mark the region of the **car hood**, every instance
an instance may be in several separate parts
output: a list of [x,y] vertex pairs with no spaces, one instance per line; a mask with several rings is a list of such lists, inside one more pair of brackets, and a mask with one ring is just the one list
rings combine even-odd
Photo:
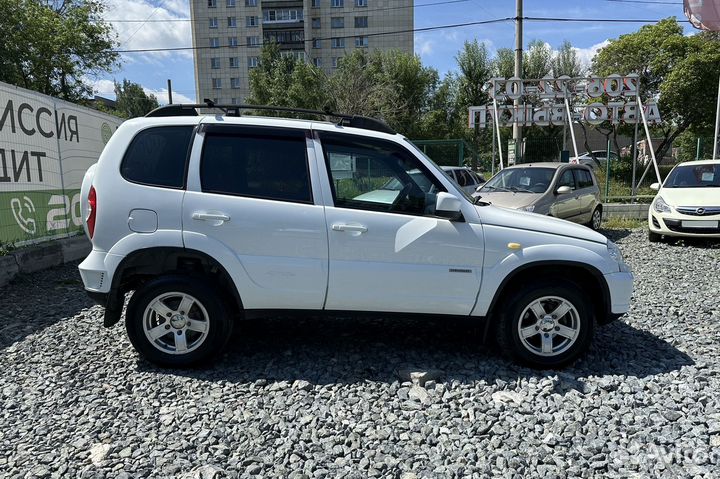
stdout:
[[510,208],[519,208],[527,206],[536,202],[543,194],[516,192],[506,192],[502,191],[486,192],[481,192],[478,193],[484,201],[492,203],[493,205]]
[[492,204],[487,206],[476,206],[480,220],[484,224],[492,225],[510,228],[521,229],[580,239],[597,243],[607,244],[607,237],[587,227],[557,218],[496,206]]
[[662,188],[658,194],[670,205],[675,206],[720,206],[720,188],[716,187],[702,187],[698,188]]

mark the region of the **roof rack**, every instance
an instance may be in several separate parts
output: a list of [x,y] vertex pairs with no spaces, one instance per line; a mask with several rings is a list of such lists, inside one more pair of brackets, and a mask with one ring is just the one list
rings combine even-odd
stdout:
[[397,134],[394,130],[383,121],[375,118],[353,115],[334,113],[327,109],[323,111],[298,108],[260,105],[234,104],[217,104],[208,99],[204,99],[204,103],[194,104],[169,104],[155,109],[144,116],[149,117],[189,116],[199,116],[198,109],[220,109],[228,116],[241,116],[241,110],[250,110],[273,111],[317,115],[340,120],[335,122],[338,125],[377,131],[390,134]]

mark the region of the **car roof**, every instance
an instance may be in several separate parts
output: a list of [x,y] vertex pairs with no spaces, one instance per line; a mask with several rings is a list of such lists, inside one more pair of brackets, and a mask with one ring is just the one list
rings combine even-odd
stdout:
[[579,167],[585,169],[590,169],[584,165],[567,163],[559,162],[534,162],[532,163],[524,163],[518,164],[511,166],[506,167],[505,169],[520,168],[541,168],[539,167],[546,168],[559,169],[563,167]]
[[446,171],[455,170],[469,170],[469,168],[461,166],[441,166],[442,169]]
[[716,165],[720,164],[720,159],[716,160],[696,160],[684,162],[677,164],[676,167],[679,166],[705,165]]

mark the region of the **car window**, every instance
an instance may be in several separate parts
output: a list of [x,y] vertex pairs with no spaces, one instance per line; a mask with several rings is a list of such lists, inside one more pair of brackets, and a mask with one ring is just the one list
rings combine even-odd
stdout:
[[436,192],[445,190],[435,177],[429,173],[422,163],[405,149],[391,142],[380,140],[322,132],[320,136],[327,165],[330,174],[335,207],[404,213],[417,215],[434,214]]
[[468,171],[468,173],[472,180],[472,184],[475,185],[481,183],[481,179],[480,179],[479,175],[474,172],[470,171]]
[[291,202],[312,203],[312,196],[308,168],[305,131],[300,130],[254,127],[217,127],[208,129],[203,147],[200,169],[201,185],[204,192],[241,196]]
[[557,186],[559,187],[563,186],[567,186],[571,188],[571,190],[575,190],[576,188],[573,172],[571,169],[566,169],[562,174],[559,181]]
[[582,169],[574,169],[577,185],[579,189],[591,187],[594,185],[590,172],[586,170]]
[[134,137],[123,158],[121,165],[121,175],[127,180],[143,184],[176,188],[183,188],[189,147],[191,142],[194,126],[188,125],[186,126],[169,126],[149,128],[141,131]]
[[472,184],[472,180],[471,179],[465,170],[454,170],[454,171],[456,175],[457,182],[459,186],[464,187]]
[[688,188],[711,187],[720,187],[720,164],[701,164],[699,165],[686,165],[678,166],[671,171],[662,187],[666,188]]
[[504,169],[490,179],[483,187],[481,191],[487,192],[498,191],[508,191],[528,193],[543,193],[548,189],[556,172],[555,168],[531,167],[513,167]]

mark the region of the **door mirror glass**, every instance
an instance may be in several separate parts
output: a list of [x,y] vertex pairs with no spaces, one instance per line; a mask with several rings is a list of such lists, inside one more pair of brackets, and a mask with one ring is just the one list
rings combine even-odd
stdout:
[[565,186],[561,186],[556,190],[556,194],[566,194],[571,192],[573,190],[568,186],[563,185]]
[[457,220],[462,218],[461,205],[461,200],[452,194],[444,192],[439,192],[436,196],[436,200],[435,211],[436,215],[445,218],[452,220]]
[[660,189],[660,183],[659,183],[655,182],[657,183],[653,183],[650,185],[650,189],[657,191]]

